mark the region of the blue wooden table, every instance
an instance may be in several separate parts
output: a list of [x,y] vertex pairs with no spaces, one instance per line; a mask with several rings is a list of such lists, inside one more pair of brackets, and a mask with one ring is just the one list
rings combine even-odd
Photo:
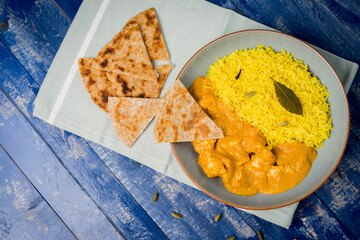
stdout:
[[[291,227],[285,229],[256,217],[218,202],[203,193],[160,174],[149,168],[96,144],[52,126],[33,116],[33,102],[56,53],[80,5],[82,0],[0,0],[0,194],[0,239],[226,239],[232,235],[240,239],[258,239],[257,231],[261,231],[266,239],[360,239],[360,72],[355,78],[348,95],[351,114],[351,130],[346,151],[339,166],[326,183],[312,195],[300,202]],[[249,18],[299,38],[344,58],[360,64],[360,4],[358,0],[310,0],[304,1],[268,0],[210,0],[215,4],[230,9]],[[175,211],[184,215],[181,220],[170,215]],[[153,193],[159,193],[158,201],[154,204],[152,199]],[[221,220],[215,223],[214,216],[222,212]]]

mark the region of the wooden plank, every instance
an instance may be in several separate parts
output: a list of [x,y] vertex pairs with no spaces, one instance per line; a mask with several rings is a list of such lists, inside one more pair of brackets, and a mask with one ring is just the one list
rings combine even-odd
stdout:
[[234,3],[230,0],[205,0],[207,1],[224,8],[229,9],[234,11],[238,11],[238,9],[236,5],[234,5]]
[[[256,234],[233,208],[225,205],[209,197],[205,194],[193,188],[172,179],[156,171],[97,144],[90,142],[90,146],[94,149],[99,156],[134,197],[147,212],[170,239],[226,239],[234,234],[240,239],[256,238]],[[183,219],[179,220],[171,216],[172,211],[178,212],[183,215]],[[219,213],[223,213],[222,219],[216,223],[213,218]],[[153,205],[152,197],[155,193],[159,193],[159,197],[157,202]]]
[[4,10],[0,12],[0,17],[4,23],[8,25],[8,28],[1,30],[0,39],[11,51],[18,60],[38,83],[42,82],[64,37],[70,25],[70,21],[51,0],[40,1],[30,0],[20,0],[14,1],[10,0],[0,1],[0,8]]
[[341,0],[332,1],[328,0],[322,0],[321,2],[342,22],[349,32],[351,32],[353,36],[355,36],[356,39],[360,39],[360,6],[359,2],[355,1]]
[[12,160],[7,154],[1,146],[0,149],[0,239],[53,239],[60,235],[65,239],[75,239],[75,237],[72,233],[51,208],[44,199],[17,167]]
[[[91,232],[91,228],[97,229],[101,232],[109,231],[109,235],[113,224],[126,238],[137,237],[144,237],[161,239],[166,237],[152,220],[106,167],[83,139],[54,127],[32,116],[33,102],[39,89],[39,87],[0,42],[0,54],[3,58],[0,67],[4,73],[0,80],[0,85],[21,111],[27,120],[19,117],[7,120],[7,134],[13,134],[12,141],[7,141],[3,143],[19,165],[24,166],[24,172],[29,176],[34,173],[40,179],[47,178],[46,174],[56,174],[56,171],[67,171],[71,180],[76,182],[76,186],[83,189],[78,193],[94,202],[88,204],[92,209],[94,203],[100,210],[99,215],[105,214],[107,220],[99,218],[100,223],[97,227],[89,225],[86,230]],[[29,163],[20,156],[28,152],[31,145],[32,158],[39,157],[39,165],[35,168],[27,168]],[[39,187],[40,192],[48,197],[53,198],[48,189]],[[55,206],[50,201],[49,202],[53,208],[60,207],[57,211],[60,216],[60,210],[64,214],[69,212],[60,206]],[[73,205],[78,208],[80,198],[70,198]],[[26,146],[25,150],[17,151],[17,143]],[[60,180],[55,178],[54,183],[66,188]],[[78,217],[87,216],[84,212],[79,212]],[[97,215],[93,216],[92,221],[96,223]],[[45,167],[49,169],[49,173],[41,170]],[[107,225],[108,230],[100,224]],[[46,158],[53,159],[50,163]],[[74,190],[68,190],[68,195]],[[86,206],[81,211],[87,211]],[[48,191],[45,195],[42,191]],[[26,133],[30,137],[25,137]],[[17,141],[14,136],[18,137]]]
[[353,235],[356,239],[360,239],[360,233],[359,229],[360,221],[359,217],[360,215],[360,161],[359,163],[360,155],[360,140],[355,135],[351,133],[349,138],[349,142],[345,153],[338,167],[334,173],[330,178],[316,193],[321,199]]
[[360,71],[359,71],[356,77],[359,81],[354,82],[351,87],[347,96],[348,98],[350,111],[351,115],[350,114],[351,128],[352,132],[360,139],[360,113],[359,109],[360,103]]
[[70,20],[73,20],[80,6],[83,1],[81,0],[52,0],[57,7],[59,7]]
[[295,214],[292,224],[288,230],[285,230],[277,225],[271,224],[261,219],[245,213],[243,215],[244,219],[248,222],[253,229],[257,229],[262,231],[265,239],[266,238],[271,235],[275,240],[288,239],[354,239],[352,235],[347,230],[320,200],[314,193],[307,198],[301,201]]
[[[360,57],[357,50],[360,48],[360,42],[355,33],[360,31],[360,24],[351,24],[351,18],[342,17],[342,22],[323,2],[314,0],[304,2],[296,1],[286,1],[276,0],[272,1],[260,0],[249,1],[231,0],[247,17],[283,32],[290,34],[344,58],[360,63]],[[349,24],[356,29],[348,28]],[[356,13],[356,9],[348,9]],[[338,12],[343,11],[339,7]],[[344,15],[348,13],[341,13]]]

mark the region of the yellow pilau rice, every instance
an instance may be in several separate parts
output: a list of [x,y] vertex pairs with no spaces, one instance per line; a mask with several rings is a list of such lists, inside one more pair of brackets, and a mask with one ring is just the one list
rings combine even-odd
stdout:
[[[268,145],[273,148],[277,143],[292,142],[302,142],[311,147],[317,150],[329,136],[332,128],[332,121],[330,117],[330,106],[327,101],[329,94],[325,86],[321,84],[319,79],[310,73],[308,66],[284,50],[280,52],[275,51],[270,47],[259,46],[254,49],[237,50],[228,56],[218,60],[211,66],[207,76],[214,85],[216,96],[237,112],[241,118],[260,129],[268,140]],[[303,110],[303,115],[298,115],[287,111],[278,101],[275,92],[273,80],[278,82],[293,90],[301,102]],[[239,79],[234,78],[239,72],[241,68],[241,73]],[[257,92],[254,96],[250,97],[250,92]],[[284,123],[289,125],[282,126]]]

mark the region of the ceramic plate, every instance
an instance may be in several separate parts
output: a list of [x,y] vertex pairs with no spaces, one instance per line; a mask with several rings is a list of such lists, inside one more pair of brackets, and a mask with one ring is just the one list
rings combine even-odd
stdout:
[[198,155],[194,150],[190,142],[178,143],[173,143],[172,146],[173,151],[180,165],[190,179],[203,191],[212,197],[226,204],[237,207],[248,209],[269,209],[282,207],[298,201],[308,196],[321,186],[330,176],[337,166],[342,156],[346,146],[349,132],[349,110],[346,95],[339,79],[334,70],[323,56],[313,48],[306,43],[300,40],[288,35],[274,31],[262,30],[246,30],[232,33],[219,38],[211,42],[202,48],[191,57],[179,74],[178,77],[184,84],[188,88],[198,76],[206,76],[210,66],[215,62],[217,58],[221,58],[237,49],[255,48],[259,45],[269,46],[278,51],[284,49],[292,54],[298,59],[304,59],[304,64],[308,65],[311,72],[316,75],[327,88],[331,94],[328,100],[331,105],[331,117],[333,121],[333,129],[329,138],[324,143],[324,147],[318,148],[318,155],[307,177],[297,186],[283,193],[272,195],[265,195],[260,193],[254,196],[247,197],[233,194],[226,190],[222,182],[221,178],[208,178],[198,164],[197,159]]

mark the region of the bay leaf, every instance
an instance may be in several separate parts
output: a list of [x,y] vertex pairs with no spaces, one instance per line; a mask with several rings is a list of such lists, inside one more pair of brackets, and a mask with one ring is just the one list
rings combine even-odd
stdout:
[[288,88],[284,85],[278,82],[273,80],[276,95],[279,102],[286,110],[292,113],[300,115],[303,115],[303,109],[301,103],[299,99],[294,92],[294,91]]

